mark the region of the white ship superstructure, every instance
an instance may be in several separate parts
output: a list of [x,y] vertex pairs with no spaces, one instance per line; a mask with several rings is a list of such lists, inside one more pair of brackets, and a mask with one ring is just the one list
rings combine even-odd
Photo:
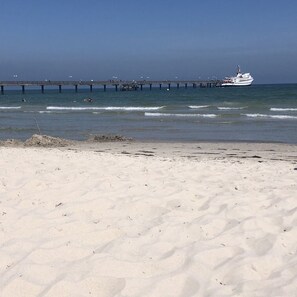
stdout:
[[222,86],[250,86],[254,80],[250,73],[241,73],[240,68],[238,65],[237,75],[233,77],[226,77],[223,81]]

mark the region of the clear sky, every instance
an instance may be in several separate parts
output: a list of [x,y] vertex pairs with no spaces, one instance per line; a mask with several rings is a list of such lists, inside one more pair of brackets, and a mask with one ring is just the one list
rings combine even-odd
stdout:
[[14,80],[16,75],[19,80],[41,79],[61,80],[98,79],[111,79],[115,76],[121,79],[176,79],[221,78],[235,73],[237,65],[241,66],[243,72],[251,72],[255,79],[255,83],[297,83],[297,0],[203,0],[146,0],[33,0],[0,0],[1,7],[0,28],[0,80]]

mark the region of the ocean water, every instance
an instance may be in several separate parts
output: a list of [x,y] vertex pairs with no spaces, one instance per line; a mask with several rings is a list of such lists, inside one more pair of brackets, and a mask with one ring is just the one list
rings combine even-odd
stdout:
[[[71,139],[84,140],[94,134],[116,134],[140,140],[175,141],[249,141],[272,142],[297,143],[297,84],[280,85],[253,85],[249,87],[227,88],[181,88],[161,89],[157,88],[125,92],[109,89],[105,92],[101,89],[94,88],[92,93],[82,89],[76,94],[73,89],[64,89],[60,94],[57,89],[45,90],[44,95],[38,90],[26,90],[26,94],[21,94],[21,90],[5,90],[5,94],[0,96],[0,139],[8,139],[12,138],[24,140],[39,132],[43,134]],[[89,97],[94,100],[90,103],[83,100]]]

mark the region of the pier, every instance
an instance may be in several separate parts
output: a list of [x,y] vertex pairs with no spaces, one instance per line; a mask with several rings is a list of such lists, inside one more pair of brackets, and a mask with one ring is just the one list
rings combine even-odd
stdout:
[[150,90],[154,87],[161,89],[163,88],[170,89],[174,87],[178,89],[182,87],[185,88],[191,87],[194,88],[208,88],[217,87],[221,86],[222,80],[141,80],[137,81],[119,80],[97,81],[93,80],[87,81],[78,80],[80,81],[58,81],[47,80],[43,81],[0,81],[0,92],[2,96],[5,92],[5,88],[14,87],[19,87],[22,94],[25,94],[26,90],[26,87],[31,87],[40,88],[41,93],[45,93],[46,87],[57,87],[58,92],[61,93],[64,88],[73,88],[74,92],[78,92],[80,87],[83,88],[88,88],[91,93],[95,87],[103,89],[104,92],[109,88],[114,88],[115,91],[134,91],[138,90],[142,91],[145,87]]

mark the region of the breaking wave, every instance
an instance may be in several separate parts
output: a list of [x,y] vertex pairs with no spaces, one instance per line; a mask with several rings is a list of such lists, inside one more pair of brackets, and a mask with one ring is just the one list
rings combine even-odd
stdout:
[[210,106],[208,105],[200,105],[202,106],[190,105],[192,106],[187,106],[191,109],[197,109],[206,108]]
[[247,108],[248,107],[216,107],[220,110],[239,110]]
[[78,111],[97,110],[116,111],[138,111],[157,110],[161,109],[165,106],[147,107],[112,107],[114,106],[106,107],[72,107],[54,106],[49,106],[45,109],[50,110],[65,110]]
[[260,114],[242,114],[248,117],[257,118],[265,118],[282,119],[297,119],[297,116],[283,115],[276,115]]
[[10,110],[21,109],[21,106],[13,107],[0,106],[0,110]]
[[145,116],[158,117],[197,117],[214,118],[218,116],[214,114],[180,114],[162,113],[151,113],[147,112],[146,111]]
[[270,108],[271,111],[297,111],[297,108]]

